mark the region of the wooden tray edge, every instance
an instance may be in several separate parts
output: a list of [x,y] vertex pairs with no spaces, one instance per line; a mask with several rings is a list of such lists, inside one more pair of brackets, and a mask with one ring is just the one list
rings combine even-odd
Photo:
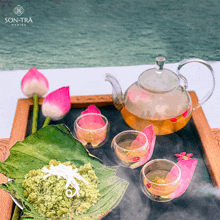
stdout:
[[[195,125],[200,137],[203,147],[203,156],[211,177],[214,184],[220,188],[220,156],[219,158],[220,152],[220,148],[217,143],[213,134],[217,134],[216,129],[213,132],[210,127],[209,124],[201,107],[193,111],[192,116]],[[198,99],[195,93],[194,92],[190,92],[190,93],[194,107],[197,102],[198,104]]]

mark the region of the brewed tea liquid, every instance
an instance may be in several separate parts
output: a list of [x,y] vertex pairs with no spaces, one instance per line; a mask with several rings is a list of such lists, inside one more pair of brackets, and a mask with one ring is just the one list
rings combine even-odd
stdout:
[[135,144],[131,144],[132,141],[128,140],[130,141],[126,141],[122,142],[119,144],[120,148],[115,147],[115,152],[120,159],[128,163],[136,162],[137,161],[144,157],[146,155],[148,148],[147,144],[146,147],[141,147],[137,145],[135,147]]
[[191,108],[188,108],[185,112],[178,116],[174,118],[162,120],[154,120],[146,119],[138,117],[130,112],[124,107],[123,108],[121,111],[123,117],[126,123],[132,128],[139,131],[143,131],[146,127],[152,124],[153,124],[155,133],[157,135],[164,135],[172,133],[177,131],[181,129],[187,124],[191,117]]
[[89,123],[83,128],[77,127],[77,137],[81,142],[84,145],[88,143],[91,143],[92,146],[95,147],[99,144],[105,139],[107,131],[105,128],[101,129],[102,125],[101,124],[93,123]]
[[190,119],[192,108],[191,99],[188,93],[180,86],[171,92],[167,92],[161,93],[151,92],[140,87],[137,82],[130,86],[128,90],[125,95],[124,105],[121,107],[120,111],[126,123],[132,128],[136,130],[142,131],[149,125],[153,124],[156,135],[164,135],[172,133],[177,131],[184,127]]
[[[147,188],[149,192],[155,195],[162,196],[167,196],[173,193],[177,187],[179,183],[177,182],[174,184],[168,184],[172,181],[171,180],[166,178],[166,177],[169,172],[170,171],[162,170],[154,170],[156,171],[152,171],[146,175],[145,183],[145,187],[148,183],[147,179],[151,181],[151,183]],[[152,182],[154,183],[156,184],[152,184]]]

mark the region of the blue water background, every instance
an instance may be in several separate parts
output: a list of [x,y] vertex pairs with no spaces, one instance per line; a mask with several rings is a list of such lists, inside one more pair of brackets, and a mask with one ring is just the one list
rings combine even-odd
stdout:
[[[183,59],[195,57],[210,61],[220,61],[220,33],[219,29],[220,13],[220,0],[193,0],[195,1],[185,0],[180,1],[172,0],[163,1],[155,0],[63,0],[28,0],[18,1],[0,0],[0,70],[28,69],[34,66],[39,69],[58,68],[92,67],[113,66],[120,66],[150,64],[155,63],[155,58],[159,55],[165,56],[168,62],[178,62]],[[18,5],[21,5],[25,11],[20,17],[30,18],[34,22],[26,23],[26,26],[15,26],[11,23],[5,21],[9,18],[19,18],[12,10]]]

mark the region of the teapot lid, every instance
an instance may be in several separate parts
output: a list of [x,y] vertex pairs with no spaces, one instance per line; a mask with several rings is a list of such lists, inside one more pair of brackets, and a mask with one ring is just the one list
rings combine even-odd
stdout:
[[144,71],[139,77],[138,82],[139,80],[139,84],[142,88],[152,92],[166,92],[171,91],[179,86],[180,83],[179,78],[175,73],[170,70],[166,69],[163,69],[163,66],[165,62],[165,58],[160,56],[156,58],[156,63],[157,67],[155,68]]

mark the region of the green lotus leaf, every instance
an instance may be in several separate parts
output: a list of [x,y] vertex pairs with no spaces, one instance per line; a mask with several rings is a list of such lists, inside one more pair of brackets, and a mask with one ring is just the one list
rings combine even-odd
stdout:
[[21,200],[23,207],[21,219],[47,219],[37,212],[31,203],[27,202],[23,194],[24,188],[22,187],[22,183],[26,174],[31,170],[41,169],[43,166],[48,165],[51,160],[56,160],[62,162],[70,161],[78,167],[87,163],[91,164],[100,182],[98,189],[102,195],[96,204],[89,209],[85,214],[77,216],[78,217],[74,219],[78,219],[86,217],[91,217],[91,219],[98,219],[99,216],[106,212],[115,208],[121,200],[128,186],[128,182],[116,176],[117,167],[109,167],[104,165],[87,151],[79,141],[74,138],[68,128],[64,125],[51,125],[43,128],[26,138],[21,142],[17,142],[10,150],[10,155],[7,160],[3,163],[0,160],[0,173],[2,173],[14,180],[0,185],[0,187],[9,193],[15,198]]

